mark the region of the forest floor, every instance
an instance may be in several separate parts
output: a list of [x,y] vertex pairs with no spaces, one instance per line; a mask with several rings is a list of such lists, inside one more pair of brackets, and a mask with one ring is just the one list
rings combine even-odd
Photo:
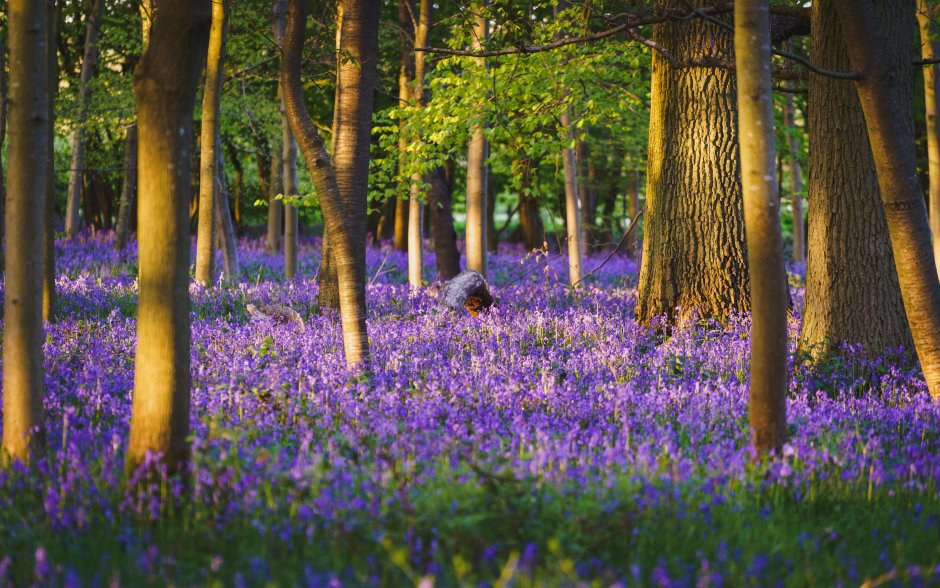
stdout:
[[[791,439],[779,460],[755,464],[748,447],[747,408],[748,325],[744,316],[723,325],[692,321],[665,339],[633,323],[635,264],[616,256],[578,293],[564,288],[565,260],[556,258],[508,287],[537,263],[512,247],[493,257],[491,281],[499,306],[475,320],[438,308],[432,288],[409,295],[403,254],[373,248],[368,254],[372,370],[367,374],[346,373],[336,319],[315,312],[317,251],[310,243],[301,250],[300,281],[280,283],[281,261],[255,241],[241,243],[242,277],[208,290],[192,286],[192,486],[170,481],[154,493],[127,492],[121,482],[133,383],[136,298],[134,251],[119,257],[107,237],[58,246],[60,320],[46,329],[48,455],[33,471],[0,472],[0,586],[13,585],[438,585],[856,586],[866,581],[935,586],[940,580],[940,405],[931,402],[915,367],[884,358],[868,360],[851,351],[817,366],[794,356],[788,407]],[[248,321],[247,303],[287,303],[305,317],[305,328]],[[803,290],[796,287],[791,339],[795,341]],[[585,264],[592,269],[604,258],[598,254]]]

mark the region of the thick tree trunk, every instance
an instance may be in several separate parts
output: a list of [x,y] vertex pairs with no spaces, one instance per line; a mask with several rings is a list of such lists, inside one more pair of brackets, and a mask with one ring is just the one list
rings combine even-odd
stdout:
[[216,215],[216,201],[219,197],[218,161],[221,93],[222,89],[226,39],[226,32],[229,8],[227,0],[215,0],[212,4],[212,21],[208,49],[202,105],[202,122],[200,134],[200,160],[199,205],[195,273],[195,280],[205,287],[212,287],[214,279],[214,254]]
[[[893,30],[886,22],[880,26],[877,13],[871,5],[850,0],[834,0],[853,71],[858,72],[860,77],[855,83],[867,126],[871,149],[878,174],[881,196],[908,322],[929,392],[935,400],[940,400],[940,283],[930,242],[929,223],[917,174],[909,101],[905,104],[897,100],[899,86],[909,84],[909,77],[900,77],[895,60],[887,57],[892,54],[887,44]],[[906,12],[901,4],[899,12]]]
[[216,143],[220,146],[217,150],[217,171],[216,176],[217,180],[216,195],[214,199],[215,213],[215,232],[217,236],[218,245],[222,252],[223,268],[224,276],[229,280],[233,280],[239,273],[239,268],[235,235],[229,203],[229,190],[225,172],[221,146],[221,138],[218,138]]
[[[868,141],[865,120],[852,81],[812,75],[809,80],[808,121],[810,152],[809,164],[806,292],[800,346],[802,351],[817,356],[827,355],[844,342],[861,344],[867,354],[876,357],[902,346],[910,351],[913,344],[906,320],[871,149]],[[906,82],[895,85],[893,98],[907,113],[908,132],[912,133],[911,110],[912,97],[911,72],[913,16],[910,6],[889,0],[877,0],[878,11],[890,45],[886,47],[898,79]],[[850,71],[850,65],[833,0],[815,0],[812,11],[811,61],[820,67],[838,71]]]
[[289,0],[280,74],[287,116],[311,174],[324,216],[327,233],[332,241],[340,294],[340,310],[346,362],[351,369],[368,361],[369,347],[366,325],[366,305],[364,272],[360,272],[357,257],[357,229],[362,221],[356,216],[359,212],[346,206],[341,196],[333,167],[322,140],[306,108],[300,76],[302,47],[304,42],[305,16],[305,0]]
[[51,323],[55,321],[57,301],[55,280],[56,276],[55,255],[55,203],[56,199],[55,148],[55,102],[58,86],[58,73],[56,47],[57,30],[56,7],[56,0],[46,0],[46,28],[47,38],[46,49],[48,81],[48,119],[47,136],[48,146],[45,163],[46,183],[43,240],[44,259],[43,268],[43,321]]
[[457,245],[457,235],[453,225],[452,202],[452,187],[446,169],[441,167],[432,171],[429,178],[431,185],[428,194],[428,208],[431,219],[431,230],[434,244],[438,277],[442,280],[448,280],[460,273],[460,255]]
[[774,116],[770,69],[771,55],[769,1],[765,0],[737,0],[734,11],[739,137],[741,137],[740,156],[749,269],[751,281],[751,303],[752,315],[749,397],[749,421],[755,450],[762,454],[781,450],[786,438],[786,405],[788,354],[787,315],[788,290],[779,217],[779,204],[775,171]]
[[[373,0],[343,0],[339,5],[337,21],[337,77],[334,106],[332,159],[340,194],[346,206],[353,210],[358,221],[356,232],[356,259],[365,280],[366,227],[370,145],[378,53],[378,30],[380,3]],[[339,308],[339,285],[331,246],[332,238],[326,238],[322,256],[318,305],[322,307]]]
[[137,343],[131,428],[126,464],[128,472],[134,472],[151,452],[158,454],[172,472],[189,457],[188,445],[190,394],[190,353],[189,280],[190,250],[188,208],[190,202],[193,123],[193,110],[201,71],[207,51],[211,17],[210,0],[160,0],[160,7],[152,25],[149,44],[135,72],[134,91],[137,108],[139,143],[138,159],[139,181],[138,213],[139,289]]
[[[644,241],[638,287],[637,320],[645,325],[662,314],[674,321],[697,311],[699,316],[723,318],[731,312],[749,310],[749,291],[738,151],[736,90],[733,73],[721,68],[674,68],[657,52],[653,52],[652,86]],[[722,28],[701,19],[660,24],[654,27],[654,41],[681,61],[692,58],[729,60],[733,54],[732,37]],[[665,9],[688,10],[684,0],[658,0],[657,5]],[[720,5],[717,0],[695,0],[692,4],[701,7]]]
[[784,112],[785,124],[791,132],[787,143],[790,151],[788,164],[791,177],[791,199],[793,214],[793,246],[792,259],[795,263],[802,264],[806,262],[805,249],[805,241],[803,227],[803,215],[802,192],[803,187],[801,166],[799,160],[799,142],[793,133],[796,129],[795,120],[795,108],[793,94],[788,94]]
[[48,109],[47,4],[32,0],[8,0],[10,70],[10,108],[7,185],[6,189],[5,234],[3,365],[3,432],[0,459],[28,462],[32,454],[41,448],[43,440],[43,324],[42,320],[43,230],[47,177],[45,171],[47,152],[51,147],[48,142]]
[[[489,216],[487,212],[487,194],[488,172],[486,165],[488,146],[484,134],[485,121],[476,118],[471,125],[467,159],[466,198],[466,228],[465,245],[467,269],[475,271],[486,277],[487,273],[487,238],[490,227],[487,223]],[[487,19],[483,16],[477,16],[474,21],[472,50],[481,50],[483,41],[487,38]],[[484,67],[484,60],[480,57],[477,66]]]
[[[584,239],[582,229],[582,213],[577,174],[577,164],[574,148],[563,148],[562,153],[564,176],[566,223],[566,240],[568,256],[569,284],[574,287],[581,282],[581,271],[584,247]],[[561,124],[569,141],[574,141],[574,133],[571,127],[570,106],[561,113]]]
[[119,251],[125,248],[130,232],[131,216],[137,188],[137,150],[138,146],[137,135],[137,125],[135,121],[127,129],[125,135],[125,147],[124,166],[125,170],[119,206],[115,242],[116,247]]
[[[934,257],[938,264],[938,275],[940,275],[940,125],[938,119],[938,94],[940,94],[940,76],[938,76],[938,65],[933,64],[924,67],[925,110],[928,159],[929,191],[929,218],[933,241]],[[927,0],[919,0],[917,15],[919,26],[923,60],[931,60],[940,57],[940,44],[937,27],[934,21],[939,12],[935,5]]]
[[[285,197],[293,197],[297,195],[297,145],[286,116],[282,117],[282,163],[283,193]],[[298,234],[298,211],[296,205],[285,203],[283,207],[284,223],[284,237],[283,241],[284,257],[284,276],[286,280],[291,280],[295,277],[297,266]]]
[[66,220],[66,233],[69,238],[74,237],[80,229],[79,209],[81,198],[82,180],[85,164],[85,135],[84,126],[91,95],[90,83],[97,65],[98,57],[97,39],[104,12],[104,0],[94,0],[86,26],[85,46],[80,79],[78,114],[75,128],[71,137],[72,156],[70,168]]

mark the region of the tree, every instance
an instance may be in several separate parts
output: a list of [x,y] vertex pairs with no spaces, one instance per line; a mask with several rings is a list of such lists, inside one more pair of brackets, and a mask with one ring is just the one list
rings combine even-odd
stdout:
[[[282,176],[284,197],[293,197],[297,195],[297,145],[285,113],[282,115],[282,152],[281,161],[283,168]],[[298,210],[294,204],[283,203],[284,229],[283,243],[284,255],[284,276],[286,280],[292,280],[296,274],[298,241]]]
[[200,135],[200,169],[199,204],[195,275],[195,280],[207,288],[212,286],[213,276],[216,212],[216,200],[220,199],[218,172],[220,109],[223,70],[225,57],[226,33],[229,8],[227,0],[214,0],[212,4],[212,17],[208,48],[202,106],[202,125]]
[[[581,201],[577,175],[577,164],[575,156],[575,149],[571,145],[562,148],[565,199],[567,248],[568,252],[569,283],[573,288],[581,282],[581,271],[583,256],[584,237],[582,227]],[[574,142],[575,138],[574,133],[571,127],[570,106],[562,112],[561,125],[569,141]]]
[[218,245],[222,252],[223,266],[224,275],[230,278],[238,275],[239,269],[235,235],[229,203],[229,191],[222,154],[222,138],[217,136],[216,143],[217,147],[216,152],[216,196],[213,200],[215,208],[215,230]]
[[289,0],[281,63],[280,76],[286,113],[291,127],[311,174],[324,216],[326,231],[332,241],[330,246],[335,248],[334,258],[339,285],[340,310],[346,362],[350,368],[367,362],[369,350],[366,322],[365,280],[357,259],[357,230],[362,220],[356,217],[359,212],[346,205],[341,196],[334,169],[318,131],[306,108],[300,74],[302,49],[304,44],[305,0]]
[[69,183],[66,216],[66,233],[69,238],[75,237],[80,228],[79,208],[81,197],[82,181],[85,170],[85,131],[84,126],[87,116],[87,111],[91,95],[91,82],[98,60],[98,33],[103,20],[105,0],[94,0],[86,25],[85,47],[81,70],[81,78],[79,92],[79,106],[76,124],[71,136],[72,156],[69,177]]
[[[488,173],[486,162],[488,148],[484,132],[484,121],[477,117],[471,123],[470,138],[467,157],[466,204],[466,228],[465,245],[467,264],[467,269],[477,271],[486,277],[487,271],[487,235],[490,228],[487,224],[487,193]],[[478,14],[474,19],[472,49],[480,51],[488,33],[487,18]],[[479,58],[479,65],[484,66],[483,58]]]
[[49,112],[48,103],[47,4],[32,0],[8,0],[10,73],[8,165],[4,221],[6,238],[4,288],[3,377],[3,416],[2,459],[27,462],[43,442],[43,329],[42,314],[43,234],[47,176],[45,172],[47,153],[51,146],[48,141]]
[[42,315],[45,322],[54,322],[56,310],[55,259],[55,155],[55,102],[58,86],[58,72],[55,41],[57,37],[56,12],[56,0],[46,0],[46,28],[47,42],[45,47],[47,60],[48,87],[47,98],[48,121],[47,134],[48,148],[46,152],[45,171],[46,175],[43,238],[43,252],[44,256],[43,273]]
[[[6,136],[7,118],[7,93],[6,62],[7,41],[5,31],[0,31],[0,152],[2,152]],[[0,161],[0,214],[3,214],[5,199],[5,177],[2,159]],[[2,233],[0,233],[0,240],[2,240]]]
[[[736,124],[737,110],[734,74],[720,66],[685,68],[680,63],[689,59],[726,61],[732,52],[732,37],[723,28],[701,19],[655,24],[653,41],[677,61],[672,62],[660,51],[654,52],[653,58],[644,242],[638,287],[637,318],[644,325],[662,314],[675,319],[678,307],[684,315],[696,309],[701,317],[722,317],[733,311],[748,311],[749,292]],[[658,9],[688,11],[688,3],[675,0],[658,0]],[[723,4],[715,0],[697,0],[691,4],[699,8]]]
[[886,34],[882,29],[873,5],[848,0],[834,0],[833,4],[838,14],[852,69],[858,74],[855,84],[866,122],[871,149],[878,174],[882,204],[889,234],[908,323],[930,394],[936,400],[940,400],[940,282],[937,278],[935,261],[930,242],[929,222],[916,172],[916,159],[908,108],[896,99],[900,82],[895,65],[888,57]]
[[[937,74],[938,65],[932,64],[924,67],[925,108],[928,160],[929,192],[929,216],[931,231],[933,236],[934,257],[938,264],[938,274],[940,274],[940,125],[938,107],[938,94],[940,94],[940,78]],[[923,57],[926,61],[940,57],[940,50],[934,18],[940,14],[936,5],[926,0],[919,0],[917,13]]]
[[134,472],[150,453],[158,454],[172,471],[187,459],[190,397],[190,355],[189,278],[190,250],[188,212],[190,192],[194,104],[202,66],[207,52],[211,15],[210,0],[161,0],[152,25],[149,44],[135,72],[134,86],[140,147],[138,153],[139,186],[138,209],[139,281],[138,323],[135,377],[127,469]]
[[[421,193],[423,181],[421,174],[415,172],[411,179],[411,189],[409,207],[408,234],[408,269],[409,283],[412,289],[420,288],[422,284],[423,256],[423,206],[421,200]],[[420,0],[414,46],[416,50],[415,61],[415,73],[410,96],[420,108],[425,105],[425,92],[424,88],[426,63],[426,53],[416,49],[427,47],[431,26],[432,0]],[[415,142],[420,142],[420,133],[416,133],[411,139]]]
[[[415,12],[414,0],[398,0],[398,19],[401,36],[399,80],[399,107],[404,107],[409,103],[411,96],[410,86],[415,74],[415,53],[414,48],[415,28],[412,16]],[[393,241],[394,247],[400,251],[408,251],[410,199],[399,197],[396,201]],[[408,142],[406,136],[401,130],[404,126],[404,121],[400,121],[399,128],[399,170],[406,168]]]
[[788,94],[784,108],[784,118],[786,127],[790,133],[787,141],[790,152],[788,162],[791,181],[791,195],[793,222],[793,243],[792,260],[797,263],[802,264],[806,261],[803,219],[802,189],[803,185],[801,165],[799,159],[799,142],[794,133],[796,129],[795,116],[795,102],[792,94]]
[[431,222],[431,230],[435,252],[436,264],[439,279],[447,281],[460,273],[460,255],[457,245],[457,235],[454,228],[452,208],[453,174],[453,161],[444,166],[437,166],[427,175],[430,185],[427,192],[428,212]]
[[[844,342],[861,344],[867,354],[875,358],[899,347],[912,349],[912,340],[904,315],[904,308],[881,200],[876,171],[868,141],[864,116],[851,81],[816,75],[810,77],[808,100],[809,165],[806,291],[800,342],[801,351],[816,357],[827,355]],[[849,71],[850,65],[838,18],[832,0],[817,0],[812,7],[811,61],[819,67],[835,71]],[[914,24],[912,10],[903,3],[879,0],[875,3],[890,44],[883,47],[889,52],[893,69],[901,79],[910,80],[911,36]],[[911,126],[912,87],[909,82],[895,85],[893,97],[906,111],[905,118]]]
[[734,15],[739,137],[748,261],[751,283],[750,293],[752,313],[749,418],[754,448],[761,453],[781,450],[786,437],[786,404],[788,359],[787,314],[788,293],[781,234],[775,165],[773,102],[770,71],[771,55],[769,1],[765,0],[736,0]]

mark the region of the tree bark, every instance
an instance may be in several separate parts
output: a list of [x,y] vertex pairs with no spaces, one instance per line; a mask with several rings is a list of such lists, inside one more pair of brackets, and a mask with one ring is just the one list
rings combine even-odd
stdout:
[[94,0],[86,27],[85,45],[81,71],[77,121],[71,137],[72,156],[70,168],[66,220],[66,235],[72,239],[80,229],[79,209],[81,198],[82,180],[85,164],[85,126],[91,94],[91,82],[98,60],[98,49],[97,45],[98,35],[104,12],[104,0]]
[[222,252],[223,268],[224,276],[231,281],[239,274],[239,267],[235,235],[229,203],[229,191],[221,148],[222,142],[220,136],[215,143],[220,147],[216,150],[217,158],[217,171],[216,176],[217,180],[216,195],[214,199],[215,213],[215,232],[218,237],[217,241]]
[[115,242],[116,248],[120,251],[125,248],[130,232],[131,216],[137,188],[137,150],[138,146],[137,135],[137,125],[136,121],[127,128],[125,135],[125,149],[124,164],[125,170],[119,206]]
[[428,194],[428,208],[431,219],[431,229],[434,245],[438,278],[442,280],[448,280],[460,273],[460,255],[457,245],[457,235],[454,227],[452,209],[452,186],[448,176],[448,172],[443,166],[432,171],[429,179],[431,184]]
[[[800,346],[801,352],[820,357],[830,354],[845,342],[859,344],[870,357],[878,357],[899,347],[911,350],[913,344],[907,324],[873,159],[863,113],[851,81],[811,75],[808,96],[809,164],[806,292]],[[912,134],[912,99],[911,72],[913,16],[909,6],[889,0],[877,0],[878,12],[891,44],[885,46],[897,76],[906,82],[893,87],[893,99],[906,110],[908,132]],[[812,9],[811,61],[821,68],[850,72],[850,64],[833,0],[816,0]]]
[[[286,198],[297,196],[297,145],[286,116],[282,114],[282,155],[281,160],[283,168],[282,176],[283,182],[283,193]],[[284,203],[283,207],[284,225],[284,237],[283,241],[284,257],[284,276],[286,280],[291,280],[295,277],[297,266],[298,232],[298,211],[296,205]]]
[[760,454],[781,450],[786,438],[786,403],[788,356],[787,313],[788,289],[783,251],[775,166],[774,121],[771,75],[770,17],[768,0],[737,0],[734,11],[736,64],[740,158],[749,270],[752,317],[749,395],[749,419],[754,449]]
[[45,165],[48,151],[51,147],[48,142],[48,105],[47,4],[32,0],[8,0],[10,70],[8,172],[6,180],[5,236],[3,364],[3,432],[0,459],[5,464],[11,460],[26,463],[43,445],[43,346],[44,338],[42,317],[43,233],[47,175]]
[[791,177],[791,199],[793,214],[793,246],[792,259],[795,263],[802,264],[806,262],[805,247],[805,241],[803,227],[803,215],[802,192],[803,187],[801,166],[799,160],[799,142],[793,134],[796,128],[795,121],[795,106],[792,94],[788,94],[784,112],[785,124],[791,132],[788,139],[789,155],[789,169]]
[[[413,290],[422,287],[423,259],[423,205],[421,201],[421,191],[424,178],[419,174],[413,174],[411,180],[408,229],[408,268],[409,284]],[[418,21],[415,33],[415,48],[427,47],[431,28],[432,0],[420,0],[417,17]],[[415,72],[411,95],[419,108],[425,106],[425,97],[424,82],[426,62],[426,51],[415,51]],[[414,142],[421,142],[420,133],[410,138]]]
[[48,81],[48,115],[47,138],[48,146],[45,163],[46,183],[43,238],[43,321],[50,323],[55,322],[57,301],[55,280],[56,276],[55,255],[55,178],[55,102],[58,86],[58,72],[55,40],[57,36],[56,0],[46,0],[46,31],[47,37],[46,50]]
[[[731,312],[749,310],[749,290],[738,150],[736,90],[733,73],[720,67],[675,69],[655,50],[653,60],[644,242],[638,288],[637,321],[648,325],[654,318],[665,314],[671,322],[697,312],[700,317],[724,318]],[[681,61],[692,58],[729,60],[733,54],[732,37],[724,29],[698,18],[688,21],[663,23],[654,26],[654,41]],[[659,0],[656,4],[663,9],[688,10],[685,1]],[[718,0],[694,0],[695,7],[717,6]]]
[[[471,123],[467,160],[466,199],[466,228],[465,245],[467,269],[479,272],[485,278],[487,274],[487,239],[489,227],[487,223],[489,216],[487,212],[487,194],[488,172],[486,165],[488,147],[484,132],[485,121],[477,116]],[[480,50],[488,35],[487,19],[483,16],[477,16],[474,21],[472,50]],[[481,68],[485,66],[484,58],[479,58],[477,64]]]
[[[631,222],[636,222],[637,216],[640,210],[639,199],[641,176],[641,172],[639,168],[628,171],[629,176],[628,181],[630,185],[629,190],[629,205],[628,209]],[[639,233],[638,229],[634,229],[630,233],[627,244],[629,255],[632,259],[636,255],[639,238]],[[628,231],[633,226],[627,226]]]
[[[938,275],[940,275],[940,124],[938,124],[938,94],[940,94],[940,76],[938,76],[938,64],[924,66],[925,111],[928,159],[929,193],[929,218],[933,241],[934,257],[938,264]],[[934,20],[938,14],[937,7],[927,0],[919,0],[917,14],[923,59],[927,60],[936,59],[940,54],[940,43]]]
[[[5,31],[0,31],[0,152],[2,152],[6,136],[7,120],[7,109],[8,99],[7,88],[6,65],[7,39]],[[5,206],[6,190],[5,185],[6,183],[2,159],[0,157],[0,217],[4,216]],[[0,242],[2,242],[4,233],[2,227],[3,223],[0,223]]]
[[540,213],[538,200],[531,196],[529,192],[531,186],[532,160],[526,156],[513,162],[513,170],[519,185],[519,205],[518,209],[520,232],[524,246],[529,251],[541,248],[545,246],[544,226]]
[[887,45],[891,27],[883,31],[877,14],[871,5],[847,0],[834,0],[853,71],[860,73],[855,85],[867,125],[870,145],[878,175],[882,203],[889,233],[908,322],[929,392],[935,400],[940,400],[940,289],[930,237],[928,217],[916,171],[916,161],[909,106],[897,101],[898,87],[908,83],[909,78],[901,78]]
[[277,198],[283,185],[282,181],[283,175],[282,152],[282,146],[278,144],[273,146],[270,164],[270,178],[268,182],[268,208],[266,242],[266,250],[270,253],[276,253],[281,251],[281,236],[284,213],[283,201]]
[[305,16],[305,0],[289,0],[280,74],[287,116],[301,152],[307,162],[324,215],[326,231],[332,241],[340,294],[340,310],[346,362],[351,369],[368,361],[369,347],[366,325],[366,303],[364,274],[359,271],[356,255],[357,228],[361,225],[356,210],[347,207],[341,196],[333,167],[322,140],[306,108],[300,76],[302,46],[304,42]]
[[199,208],[196,254],[195,280],[207,288],[212,288],[214,276],[214,254],[216,215],[216,200],[219,200],[219,143],[220,107],[225,55],[226,34],[229,6],[227,0],[213,0],[212,5],[212,21],[209,40],[202,105],[202,121],[200,135],[200,163]]
[[160,0],[159,12],[153,22],[148,46],[135,72],[134,93],[136,99],[139,140],[138,162],[139,178],[138,219],[139,279],[138,326],[134,389],[130,435],[126,465],[128,473],[136,471],[150,453],[156,453],[172,472],[189,457],[190,357],[189,277],[190,253],[188,207],[190,202],[193,123],[193,111],[201,70],[207,51],[211,17],[210,0]]
[[[577,163],[574,149],[569,146],[562,150],[562,154],[564,174],[567,248],[568,254],[569,286],[576,287],[582,280],[581,274],[584,246],[584,239],[582,229],[582,213],[577,174]],[[570,114],[570,107],[566,107],[561,116],[561,125],[568,141],[575,141],[575,136],[571,125]]]
[[[399,74],[399,106],[404,107],[409,103],[411,96],[410,86],[414,77],[415,63],[414,40],[415,31],[412,16],[415,12],[414,0],[398,0],[398,18],[402,36],[401,51],[401,62]],[[394,234],[394,247],[400,251],[408,251],[410,199],[399,198],[396,203]],[[399,126],[400,133],[399,140],[399,170],[405,169],[407,162],[408,139],[403,131],[404,121],[400,121]]]

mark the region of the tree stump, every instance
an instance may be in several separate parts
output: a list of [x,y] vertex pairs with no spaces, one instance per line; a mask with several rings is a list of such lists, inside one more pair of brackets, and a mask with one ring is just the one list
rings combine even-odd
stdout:
[[478,272],[470,270],[461,273],[443,285],[439,298],[441,304],[457,312],[467,310],[472,316],[477,317],[480,311],[487,309],[494,305],[495,300],[490,293],[485,278]]

